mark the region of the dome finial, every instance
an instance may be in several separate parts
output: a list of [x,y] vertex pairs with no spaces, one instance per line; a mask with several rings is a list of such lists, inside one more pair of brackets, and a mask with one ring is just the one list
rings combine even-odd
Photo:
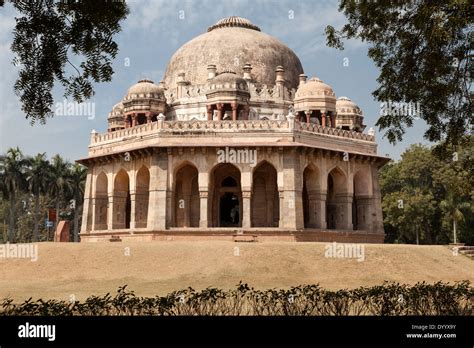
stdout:
[[253,24],[250,20],[241,17],[235,16],[229,16],[231,17],[224,18],[220,20],[213,25],[208,28],[208,32],[218,28],[233,27],[237,27],[249,29],[258,31],[262,30],[257,26]]

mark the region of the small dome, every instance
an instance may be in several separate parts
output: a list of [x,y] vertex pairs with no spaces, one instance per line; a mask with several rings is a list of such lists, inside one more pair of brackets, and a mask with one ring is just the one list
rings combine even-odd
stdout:
[[318,77],[313,77],[303,84],[299,86],[296,92],[295,96],[295,100],[299,98],[310,97],[327,97],[335,100],[335,94],[332,88],[328,85],[323,82]]
[[295,110],[299,112],[300,111],[319,110],[327,112],[335,112],[336,97],[332,88],[323,82],[318,77],[313,77],[304,83],[300,84],[295,94],[294,103]]
[[215,90],[223,90],[221,89],[230,90],[235,90],[248,91],[248,86],[246,80],[239,76],[235,72],[229,71],[224,71],[213,78],[209,83],[210,91],[211,92]]
[[339,116],[340,115],[353,115],[362,116],[362,110],[350,99],[346,97],[339,97],[336,102],[336,110]]
[[137,83],[129,88],[127,94],[124,99],[126,100],[138,98],[149,98],[162,99],[164,95],[163,89],[152,81],[148,79],[142,79]]
[[121,118],[123,115],[123,106],[122,102],[118,102],[120,103],[115,104],[111,111],[108,115],[108,119],[119,118]]

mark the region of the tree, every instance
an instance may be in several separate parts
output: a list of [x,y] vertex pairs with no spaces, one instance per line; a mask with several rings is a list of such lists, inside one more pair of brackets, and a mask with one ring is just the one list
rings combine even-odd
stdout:
[[64,201],[64,196],[68,194],[68,192],[72,192],[72,187],[69,175],[69,172],[71,164],[63,159],[60,155],[55,155],[52,159],[51,167],[50,172],[51,177],[49,193],[50,193],[54,200],[56,209],[56,220],[54,226],[53,231],[55,231],[59,221],[60,215],[60,206],[63,199]]
[[50,167],[49,162],[46,158],[45,153],[39,153],[34,157],[29,160],[29,168],[27,174],[27,179],[29,191],[34,195],[35,199],[34,226],[33,237],[33,241],[36,242],[38,241],[38,226],[41,219],[39,214],[40,204],[40,195],[46,193],[49,185],[50,179]]
[[87,169],[83,166],[79,164],[74,164],[70,171],[70,179],[72,191],[74,206],[73,205],[74,213],[73,223],[74,225],[74,242],[79,242],[79,217],[82,212],[84,195],[84,189],[87,172]]
[[[444,144],[457,144],[459,140],[474,123],[473,113],[471,81],[474,74],[474,67],[472,63],[474,44],[472,3],[467,0],[444,0],[424,1],[402,0],[398,1],[376,2],[369,0],[341,0],[339,8],[347,18],[348,22],[339,32],[330,26],[326,27],[327,42],[329,46],[343,49],[343,39],[357,38],[369,44],[368,55],[380,70],[378,80],[380,87],[372,93],[379,102],[395,102],[420,103],[421,117],[429,125],[424,136],[431,141],[445,140]],[[408,113],[400,114],[394,109],[379,118],[376,125],[385,130],[390,143],[401,141],[406,127],[411,127],[416,116]]]
[[[20,98],[26,117],[33,123],[37,121],[45,123],[47,117],[53,117],[53,101],[52,90],[55,82],[59,82],[65,89],[64,97],[72,97],[78,104],[94,95],[93,83],[110,81],[113,74],[112,62],[119,50],[112,37],[121,30],[120,23],[128,15],[128,8],[125,1],[102,1],[92,0],[70,1],[43,0],[39,1],[19,0],[11,2],[20,15],[16,19],[13,42],[11,47],[15,55],[13,63],[21,68],[14,88],[16,93]],[[76,66],[72,63],[73,57],[81,62]],[[69,74],[67,67],[74,73]]]
[[26,180],[25,179],[25,171],[27,162],[19,148],[9,148],[5,155],[0,156],[0,179],[3,197],[9,199],[9,203],[10,209],[9,214],[8,235],[8,239],[11,243],[15,241],[16,211],[17,196],[25,187]]

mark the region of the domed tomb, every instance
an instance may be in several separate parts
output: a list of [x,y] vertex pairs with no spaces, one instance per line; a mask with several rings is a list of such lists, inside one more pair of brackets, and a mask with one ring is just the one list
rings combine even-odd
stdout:
[[287,87],[296,89],[299,81],[298,76],[304,72],[300,60],[293,51],[277,39],[260,31],[258,27],[246,19],[232,16],[219,21],[208,29],[208,32],[201,35],[184,44],[171,58],[165,72],[164,79],[165,84],[168,89],[176,88],[179,73],[185,72],[186,79],[190,85],[206,84],[208,80],[207,64],[215,64],[219,71],[234,70],[239,76],[244,76],[244,66],[249,63],[252,67],[251,76],[255,82],[268,85],[275,85],[276,72],[275,67],[282,66],[285,70]]

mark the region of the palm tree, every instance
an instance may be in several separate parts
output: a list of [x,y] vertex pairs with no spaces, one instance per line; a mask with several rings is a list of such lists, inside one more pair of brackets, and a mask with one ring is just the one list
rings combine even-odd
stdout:
[[39,215],[40,205],[40,195],[46,193],[49,184],[50,176],[50,166],[49,162],[46,158],[45,153],[39,153],[34,157],[29,160],[29,169],[27,175],[28,190],[34,195],[35,199],[34,226],[33,237],[33,241],[36,242],[38,241],[38,230],[40,219]]
[[79,242],[79,217],[82,212],[83,205],[84,189],[87,172],[87,169],[83,166],[79,164],[74,164],[70,171],[70,181],[74,203],[74,242]]
[[452,220],[453,226],[453,241],[455,245],[457,242],[457,229],[458,223],[463,222],[465,217],[464,216],[463,210],[469,209],[471,207],[470,202],[462,201],[460,195],[456,194],[452,191],[448,191],[445,199],[440,202],[440,207],[446,214],[448,221]]
[[60,155],[55,155],[52,159],[51,163],[50,172],[51,178],[49,192],[55,201],[56,219],[53,230],[54,231],[56,230],[59,219],[59,212],[60,208],[61,200],[67,194],[71,192],[71,185],[69,179],[69,172],[71,164],[63,159]]
[[8,239],[10,242],[14,242],[15,236],[16,214],[16,200],[17,196],[25,187],[25,171],[27,162],[20,149],[17,147],[8,149],[5,155],[0,155],[0,179],[2,183],[2,190],[3,196],[9,200],[10,208],[8,230]]

